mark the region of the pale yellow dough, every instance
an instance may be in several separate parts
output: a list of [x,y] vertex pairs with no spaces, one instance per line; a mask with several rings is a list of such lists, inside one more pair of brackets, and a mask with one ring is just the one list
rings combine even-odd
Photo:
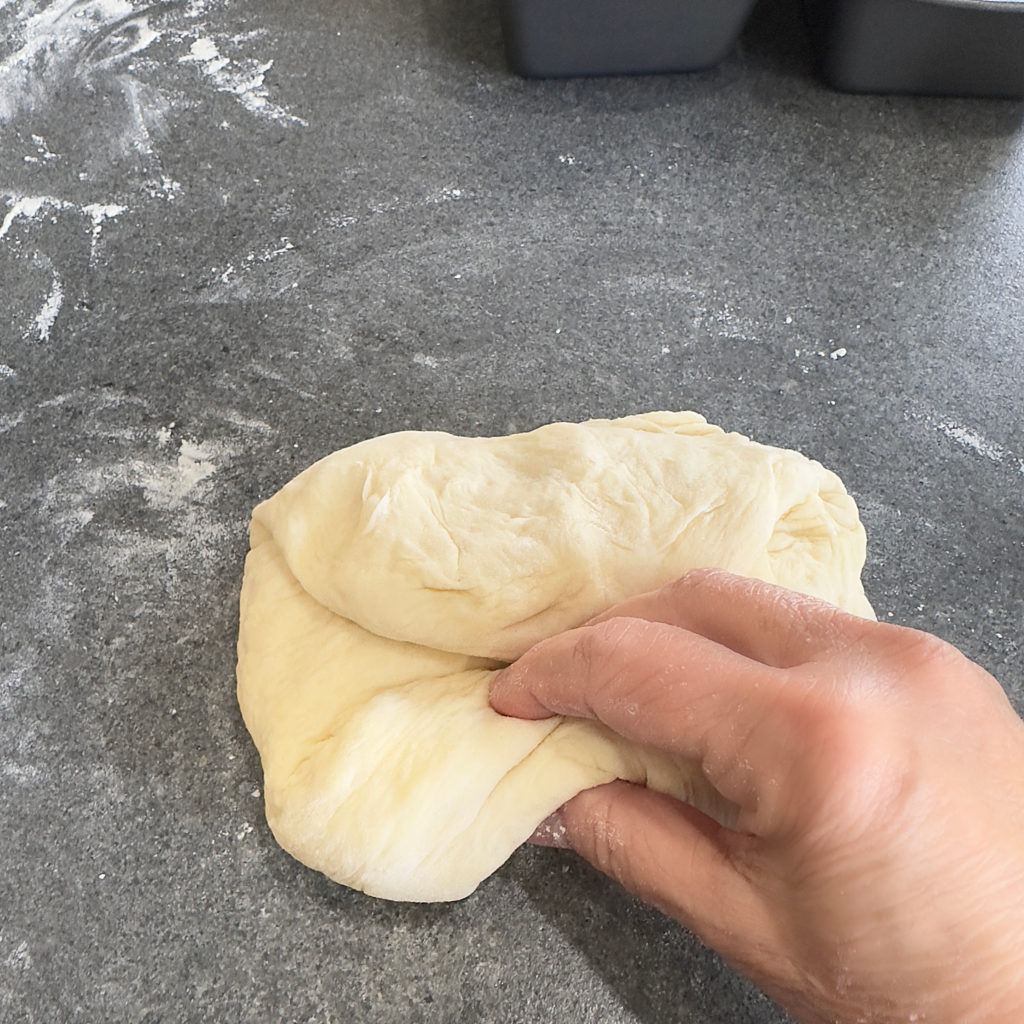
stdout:
[[726,818],[729,810],[689,764],[625,742],[595,723],[560,719],[529,722],[501,718],[487,705],[489,674],[542,638],[583,622],[617,601],[654,588],[695,567],[716,566],[816,595],[859,615],[873,616],[860,582],[866,542],[854,503],[834,474],[796,452],[766,447],[710,425],[695,413],[656,413],[617,420],[553,425],[506,438],[462,438],[440,433],[405,432],[375,438],[335,453],[306,470],[254,511],[241,600],[237,698],[263,761],[267,819],[280,844],[305,864],[368,894],[396,900],[435,901],[461,899],[502,864],[543,818],[580,790],[617,778],[649,784]]

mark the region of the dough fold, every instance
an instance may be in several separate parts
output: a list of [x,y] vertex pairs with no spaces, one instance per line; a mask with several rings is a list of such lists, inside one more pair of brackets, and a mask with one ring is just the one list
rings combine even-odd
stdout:
[[405,432],[374,438],[323,458],[254,510],[242,589],[238,659],[238,697],[243,716],[262,758],[267,819],[282,846],[305,864],[370,895],[399,900],[460,900],[502,864],[543,818],[581,790],[618,777],[653,786],[728,821],[730,809],[689,763],[625,741],[596,723],[554,718],[534,723],[501,718],[487,702],[489,674],[545,637],[579,624],[620,600],[655,588],[695,567],[716,566],[816,595],[858,615],[874,616],[859,581],[867,546],[855,505],[837,476],[796,452],[763,446],[710,425],[696,413],[655,413],[616,420],[547,426],[507,438],[463,438],[441,433]]

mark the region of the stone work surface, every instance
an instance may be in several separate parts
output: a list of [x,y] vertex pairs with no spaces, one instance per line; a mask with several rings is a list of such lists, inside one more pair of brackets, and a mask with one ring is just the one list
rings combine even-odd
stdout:
[[938,632],[993,671],[1024,710],[1024,142],[1019,104],[837,95],[815,77],[796,2],[762,4],[736,51],[717,69],[689,76],[525,82],[506,70],[497,15],[489,0],[186,1],[145,5],[133,0],[0,1],[0,817],[0,1019],[6,1022],[517,1021],[768,1024],[785,1018],[684,932],[566,855],[525,848],[466,902],[437,906],[385,904],[329,883],[284,855],[263,823],[260,767],[233,700],[237,598],[250,508],[319,456],[374,434],[406,428],[489,434],[659,408],[694,409],[727,428],[808,453],[838,471],[860,504],[870,540],[866,587],[881,617]]

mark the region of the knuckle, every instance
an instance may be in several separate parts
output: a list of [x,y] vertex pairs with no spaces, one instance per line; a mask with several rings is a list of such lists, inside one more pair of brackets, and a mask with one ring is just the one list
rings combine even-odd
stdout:
[[581,672],[588,681],[591,706],[600,717],[638,699],[648,686],[653,673],[661,670],[661,659],[650,657],[653,642],[648,632],[658,627],[644,621],[627,618],[616,618],[588,628],[579,639],[574,656],[574,671]]
[[662,588],[661,595],[676,612],[685,615],[706,603],[712,594],[723,590],[734,579],[722,570],[711,568],[701,568],[691,570],[671,581]]
[[573,668],[587,677],[600,677],[604,675],[615,656],[619,654],[633,632],[631,620],[615,618],[599,624],[585,627],[580,630],[572,651]]
[[690,570],[678,578],[669,585],[673,592],[682,597],[692,599],[702,591],[711,590],[722,590],[736,583],[739,578],[725,570],[713,567],[702,567]]
[[948,692],[962,678],[967,659],[956,648],[935,636],[915,629],[883,623],[872,623],[857,645],[855,658],[849,659],[861,691],[876,694],[883,692],[893,694],[924,688],[937,697],[953,696]]
[[611,813],[611,802],[605,799],[600,808],[600,812],[592,822],[590,835],[592,852],[595,865],[607,874],[621,878],[621,855],[623,848],[623,840]]
[[784,791],[801,793],[799,804],[790,806],[785,813],[807,835],[831,836],[869,827],[870,823],[886,816],[907,770],[912,753],[900,739],[901,724],[895,721],[888,702],[869,698],[855,686],[836,689],[822,688],[810,690],[787,708],[793,750]]
[[574,838],[573,845],[594,867],[606,874],[621,880],[623,873],[623,853],[625,842],[617,822],[617,806],[614,796],[615,784],[595,788],[576,798],[575,805],[570,804],[571,828]]
[[595,668],[602,662],[601,652],[602,642],[600,627],[584,627],[579,632],[572,647],[570,660],[573,673],[583,678],[593,677]]
[[957,649],[934,635],[904,627],[894,627],[895,631],[894,655],[902,665],[912,670],[929,672],[947,669],[964,661],[963,657]]

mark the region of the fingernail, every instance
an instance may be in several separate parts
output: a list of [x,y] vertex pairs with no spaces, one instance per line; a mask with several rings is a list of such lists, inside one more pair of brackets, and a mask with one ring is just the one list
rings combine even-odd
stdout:
[[567,849],[571,848],[566,821],[562,809],[560,808],[542,821],[537,827],[527,841],[529,844],[545,847]]

